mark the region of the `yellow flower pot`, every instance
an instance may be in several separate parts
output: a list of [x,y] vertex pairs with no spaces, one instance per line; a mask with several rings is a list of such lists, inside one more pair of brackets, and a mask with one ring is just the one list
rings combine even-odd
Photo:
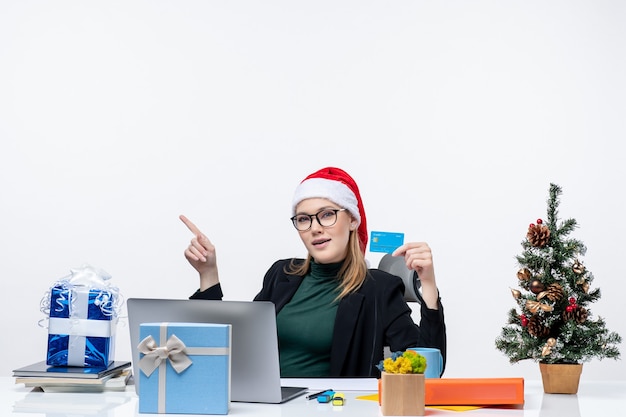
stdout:
[[381,409],[383,416],[425,416],[425,378],[424,374],[396,374],[381,372],[381,387],[380,391]]

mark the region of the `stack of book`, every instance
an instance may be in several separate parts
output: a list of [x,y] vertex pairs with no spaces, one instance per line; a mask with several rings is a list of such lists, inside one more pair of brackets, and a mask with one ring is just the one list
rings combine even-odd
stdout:
[[45,392],[98,392],[112,390],[124,390],[131,375],[131,362],[123,361],[114,361],[107,368],[85,367],[56,367],[47,365],[45,360],[12,371],[16,384],[23,384],[27,387],[39,387]]

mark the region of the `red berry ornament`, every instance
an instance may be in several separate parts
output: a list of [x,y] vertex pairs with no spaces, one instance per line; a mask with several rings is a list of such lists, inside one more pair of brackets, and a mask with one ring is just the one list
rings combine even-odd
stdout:
[[536,221],[537,224],[542,224],[543,222],[544,221],[540,218],[539,217]]
[[523,314],[519,316],[521,317],[520,318],[522,326],[525,327],[528,325],[528,321],[527,317]]

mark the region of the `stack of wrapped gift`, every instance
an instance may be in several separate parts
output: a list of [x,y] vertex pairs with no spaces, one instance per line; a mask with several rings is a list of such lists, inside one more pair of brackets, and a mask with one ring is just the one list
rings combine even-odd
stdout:
[[140,328],[140,343],[138,347],[140,354],[138,388],[140,413],[211,414],[228,414],[230,403],[231,324],[183,323],[141,323]]
[[118,289],[109,284],[110,274],[88,265],[71,271],[70,275],[56,282],[42,301],[42,310],[49,315],[48,334],[47,364],[53,366],[94,367],[106,368],[114,361],[115,332],[122,301]]

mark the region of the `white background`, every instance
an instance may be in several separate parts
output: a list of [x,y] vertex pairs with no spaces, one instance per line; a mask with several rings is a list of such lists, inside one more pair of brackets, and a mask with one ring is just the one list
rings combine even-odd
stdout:
[[[13,368],[45,359],[47,330],[38,326],[40,300],[51,284],[85,262],[106,269],[125,297],[187,297],[197,288],[197,277],[182,255],[191,235],[177,217],[184,212],[215,242],[226,299],[251,300],[260,287],[263,273],[275,259],[306,254],[289,220],[292,191],[303,177],[322,166],[337,165],[349,171],[360,185],[370,229],[404,232],[407,240],[426,240],[434,250],[437,278],[445,307],[449,342],[447,377],[540,376],[535,363],[512,364],[493,344],[514,304],[509,288],[517,285],[515,260],[529,224],[545,215],[550,182],[562,185],[561,218],[575,218],[580,226],[573,235],[589,247],[584,260],[603,296],[590,310],[606,319],[608,328],[626,336],[623,313],[626,266],[623,142],[626,131],[626,3],[619,1],[136,1],[66,1],[0,0],[0,7],[0,244],[4,300],[1,304],[0,374],[9,376]],[[624,361],[593,361],[585,365],[583,379],[624,379]],[[116,358],[131,358],[127,329],[122,319]],[[380,255],[368,253],[370,263],[377,265]]]

